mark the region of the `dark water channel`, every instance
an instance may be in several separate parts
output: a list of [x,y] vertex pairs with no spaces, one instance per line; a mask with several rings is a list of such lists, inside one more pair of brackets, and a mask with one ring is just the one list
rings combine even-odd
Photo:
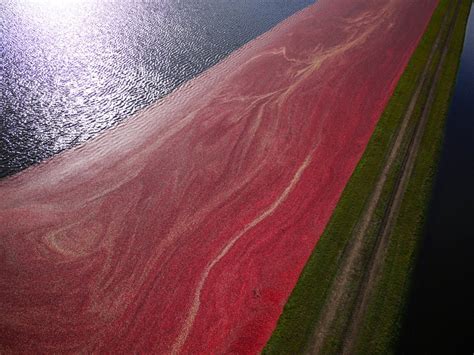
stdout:
[[474,12],[472,8],[469,21],[454,94],[447,120],[444,143],[439,168],[437,175],[421,253],[417,267],[401,344],[401,353],[410,354],[474,354],[474,176]]
[[0,178],[17,172],[54,154],[86,140],[115,125],[121,120],[167,94],[184,82],[194,77],[252,39],[267,31],[292,14],[314,2],[313,0],[112,0],[1,0],[0,8]]

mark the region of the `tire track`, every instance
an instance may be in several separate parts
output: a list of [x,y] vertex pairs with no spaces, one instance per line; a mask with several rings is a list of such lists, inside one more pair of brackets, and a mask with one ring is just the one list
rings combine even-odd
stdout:
[[[389,173],[399,153],[418,100],[422,89],[428,79],[429,69],[432,63],[436,53],[440,46],[442,35],[448,23],[449,10],[445,16],[422,73],[419,79],[418,84],[409,104],[406,112],[403,118],[395,140],[392,146],[381,174],[375,186],[374,191],[367,204],[365,212],[361,218],[359,223],[353,236],[343,255],[341,264],[333,285],[328,295],[327,302],[324,306],[318,322],[315,328],[315,332],[306,353],[315,354],[320,353],[330,334],[331,326],[337,318],[338,312],[348,301],[348,294],[350,290],[350,285],[359,260],[362,256],[366,234],[374,215],[378,203],[382,194],[384,186],[389,176]],[[351,328],[356,325],[350,320]],[[350,338],[351,331],[345,339]],[[344,341],[344,349],[346,349],[346,341]],[[378,243],[382,246],[383,243]]]
[[449,45],[452,35],[454,26],[458,17],[461,0],[457,0],[454,12],[443,49],[441,58],[436,69],[425,106],[415,132],[411,138],[410,144],[406,154],[390,200],[385,212],[384,218],[380,227],[374,252],[371,259],[359,292],[355,309],[350,321],[348,330],[345,335],[342,354],[352,354],[354,348],[361,322],[366,311],[374,286],[379,278],[385,254],[390,238],[390,233],[399,211],[407,185],[413,171],[419,148],[436,94],[437,85],[436,84],[440,79],[445,60],[449,49]]

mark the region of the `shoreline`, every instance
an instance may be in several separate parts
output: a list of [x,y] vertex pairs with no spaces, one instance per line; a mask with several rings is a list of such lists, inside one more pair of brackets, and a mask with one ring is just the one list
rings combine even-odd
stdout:
[[[3,226],[0,250],[5,255],[0,278],[3,295],[0,343],[4,349],[44,352],[84,351],[135,352],[145,351],[164,352],[173,351],[257,352],[263,348],[273,330],[284,305],[363,152],[377,122],[425,27],[436,1],[383,3],[347,0],[320,0],[315,6],[306,9],[247,47],[169,96],[148,111],[83,146],[0,183],[0,221]],[[154,122],[153,129],[144,122]]]
[[[375,210],[367,207],[375,180],[369,176],[375,176],[377,162],[385,161],[387,155],[375,152],[391,145],[387,143],[394,139],[388,132],[398,127],[397,118],[403,116],[403,109],[396,106],[409,107],[409,98],[416,92],[413,78],[418,78],[417,73],[429,67],[430,78],[445,72],[448,64],[433,70],[441,60],[441,49],[437,51],[433,64],[419,65],[427,61],[427,50],[436,51],[435,45],[427,47],[427,43],[434,43],[440,16],[450,2],[442,0],[437,9],[425,34],[400,81],[394,94],[376,129],[364,155],[349,182],[329,224],[301,276],[288,302],[271,339],[265,349],[266,353],[296,352],[315,353],[366,353],[370,352],[385,353],[393,351],[393,339],[398,337],[398,330],[390,327],[396,327],[393,314],[385,314],[384,308],[380,306],[382,300],[387,299],[385,307],[398,314],[404,307],[396,308],[390,303],[395,297],[383,288],[400,291],[405,286],[400,286],[399,279],[405,277],[409,278],[410,272],[388,271],[384,255],[388,254],[389,260],[399,257],[398,263],[406,263],[405,253],[414,254],[404,249],[403,254],[393,250],[394,240],[404,239],[400,236],[392,236],[393,230],[399,229],[398,209],[406,210],[408,201],[418,195],[412,192],[415,178],[409,178],[410,173],[403,168],[403,162],[409,150],[409,142],[414,135],[424,107],[424,120],[433,115],[430,106],[440,105],[432,102],[425,107],[425,101],[438,90],[436,77],[433,85],[420,83],[421,99],[415,97],[414,118],[409,118],[408,133],[404,134],[401,152],[397,153],[396,164],[386,172],[380,199]],[[417,157],[431,144],[419,132],[417,140],[419,145],[418,154],[413,154],[409,160],[415,175],[423,164],[428,166],[437,159],[432,159],[422,164]],[[397,186],[400,191],[410,189],[408,194],[399,193],[397,207],[392,213],[390,226],[384,230],[383,244],[377,234],[383,229],[392,196]],[[370,224],[363,229],[359,248],[354,250],[355,237],[347,238],[360,228],[364,217],[363,210],[371,210]],[[328,307],[332,308],[332,316],[326,316],[326,322],[315,340],[308,331],[316,328]],[[334,282],[320,270],[334,269],[329,274],[339,275]],[[395,177],[405,172],[404,183],[399,184]],[[422,196],[429,196],[424,183]],[[432,123],[427,123],[427,132],[432,132]],[[348,263],[344,275],[344,262]],[[334,240],[338,236],[345,241]],[[352,253],[352,261],[346,258]],[[411,215],[417,215],[416,211],[412,210]],[[377,262],[372,258],[377,254]],[[358,298],[358,293],[366,295]],[[444,119],[440,113],[438,119]],[[448,56],[445,48],[444,57]],[[368,276],[370,269],[373,275]],[[452,44],[450,40],[446,48]],[[443,134],[439,128],[438,134]],[[405,239],[410,237],[409,232]]]

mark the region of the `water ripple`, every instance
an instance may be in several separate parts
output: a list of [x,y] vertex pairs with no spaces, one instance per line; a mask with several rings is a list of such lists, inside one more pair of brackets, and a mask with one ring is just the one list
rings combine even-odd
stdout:
[[314,1],[308,0],[253,0],[233,1],[203,0],[191,1],[165,0],[154,2],[145,1],[53,0],[7,1],[0,8],[0,178],[14,173],[95,136],[103,130],[112,127],[126,117],[169,93],[178,86],[213,65],[234,50],[272,27],[285,18]]

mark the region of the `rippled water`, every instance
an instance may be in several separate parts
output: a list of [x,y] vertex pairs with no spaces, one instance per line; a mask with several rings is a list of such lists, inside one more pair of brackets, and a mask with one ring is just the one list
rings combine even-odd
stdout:
[[126,117],[167,94],[185,81],[195,76],[250,40],[269,29],[288,16],[314,2],[310,0],[159,0],[155,1],[137,0],[120,1],[80,0],[9,0],[0,2],[0,177],[10,175],[63,150],[97,135],[100,131],[113,126]]

